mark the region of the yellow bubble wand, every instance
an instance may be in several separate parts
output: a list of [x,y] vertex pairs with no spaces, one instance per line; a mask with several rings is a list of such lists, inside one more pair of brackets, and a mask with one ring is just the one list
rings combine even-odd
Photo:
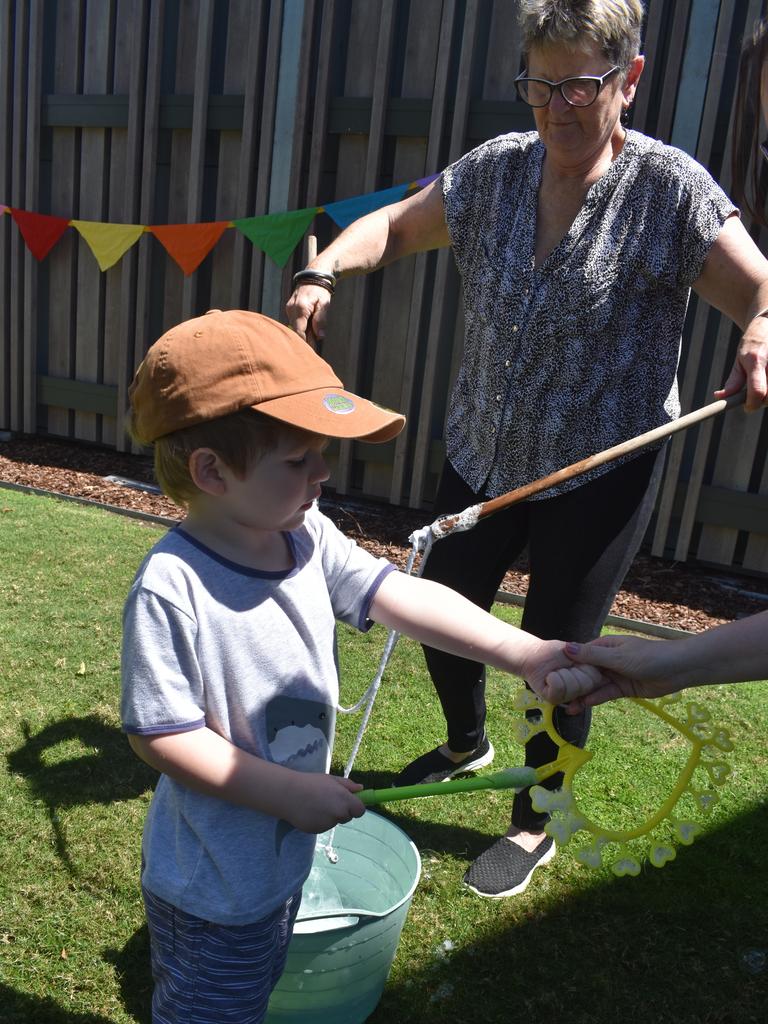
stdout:
[[[593,758],[593,754],[566,741],[559,735],[553,721],[554,706],[543,701],[530,691],[524,689],[516,696],[514,707],[519,710],[540,712],[537,721],[521,720],[516,731],[518,741],[526,743],[536,734],[545,732],[558,748],[557,759],[537,768],[527,767],[510,768],[482,775],[436,783],[362,791],[358,796],[367,806],[414,798],[507,788],[520,789],[529,787],[534,810],[549,813],[550,819],[543,829],[562,847],[576,834],[583,831],[591,835],[591,844],[575,851],[576,860],[588,867],[601,868],[606,850],[611,844],[620,846],[619,855],[610,866],[617,876],[636,875],[641,871],[641,862],[626,845],[632,841],[654,833],[667,819],[672,824],[676,839],[684,845],[690,845],[702,827],[689,817],[678,816],[676,809],[684,795],[691,796],[699,810],[708,813],[719,799],[713,788],[725,784],[731,769],[722,756],[734,749],[728,730],[712,722],[710,711],[696,702],[683,700],[679,693],[655,701],[633,698],[634,703],[660,719],[684,737],[691,744],[688,757],[671,792],[659,808],[637,827],[623,830],[607,828],[590,819],[579,806],[572,787],[576,773]],[[676,849],[671,843],[652,839],[648,855],[651,864],[659,868],[676,857]],[[694,779],[699,766],[708,774],[710,784],[704,789],[697,788]],[[556,790],[546,789],[540,784],[558,773],[563,775],[562,785]],[[671,713],[669,705],[681,704],[684,712],[683,719]]]
[[[525,690],[517,698],[515,706],[522,710],[539,709],[541,713],[539,722],[521,722],[517,738],[524,743],[537,733],[544,731],[559,748],[559,756],[554,764],[544,766],[548,778],[554,765],[564,774],[562,787],[554,792],[537,785],[530,790],[534,810],[551,814],[544,830],[561,845],[566,845],[574,834],[583,831],[592,835],[591,845],[578,849],[574,855],[579,862],[591,867],[601,867],[605,848],[609,844],[618,844],[621,849],[618,857],[611,866],[616,875],[637,875],[641,869],[640,861],[625,847],[631,841],[653,833],[666,819],[671,823],[676,839],[684,845],[690,845],[702,828],[695,820],[678,815],[677,808],[685,794],[692,798],[696,807],[704,813],[710,812],[719,798],[713,787],[724,785],[732,769],[722,757],[734,749],[728,730],[713,722],[710,711],[699,703],[685,699],[681,694],[673,694],[655,701],[632,697],[633,703],[656,716],[684,737],[690,745],[688,757],[671,792],[658,809],[639,825],[630,829],[609,829],[591,820],[579,807],[573,792],[574,775],[593,757],[591,752],[574,747],[559,736],[553,722],[553,707]],[[651,843],[648,858],[653,866],[660,867],[676,857],[676,849],[669,843],[654,839]],[[707,773],[709,784],[702,790],[694,775],[700,766]],[[681,705],[683,718],[671,713],[672,705]]]

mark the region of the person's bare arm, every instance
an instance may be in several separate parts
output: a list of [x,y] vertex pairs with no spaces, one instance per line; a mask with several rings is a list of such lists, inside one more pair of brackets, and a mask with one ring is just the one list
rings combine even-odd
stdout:
[[566,644],[566,653],[577,663],[601,667],[605,680],[594,686],[591,681],[555,671],[548,677],[542,695],[554,703],[569,703],[568,710],[574,712],[622,697],[658,697],[694,686],[768,679],[768,611],[752,616],[716,627],[691,637],[656,641],[626,636],[605,636],[587,644]]
[[387,575],[374,597],[369,614],[373,620],[405,634],[429,646],[497,668],[525,679],[534,691],[541,694],[549,674],[558,669],[580,676],[579,668],[586,671],[584,678],[571,684],[586,689],[600,682],[601,674],[596,668],[575,665],[564,653],[565,643],[555,640],[545,641],[505,623],[484,611],[453,590],[433,581],[396,572]]
[[768,310],[768,264],[736,215],[726,221],[711,248],[701,275],[694,284],[694,290],[709,303],[733,320],[743,331],[732,369],[722,388],[715,392],[716,397],[721,398],[736,393],[746,386],[747,390],[746,409],[756,410],[768,399],[768,318],[759,314]]
[[[368,273],[409,254],[447,246],[449,242],[439,178],[424,189],[398,203],[392,204],[356,220],[310,263],[308,268],[340,278],[347,275]],[[311,343],[321,339],[325,334],[327,308],[331,300],[331,293],[320,285],[299,284],[290,297],[286,306],[286,314],[290,325],[300,336]]]
[[193,790],[285,820],[301,831],[318,833],[363,814],[365,807],[353,794],[363,787],[350,780],[321,773],[297,771],[252,755],[231,743],[207,727],[184,732],[144,735],[129,734],[129,741],[134,752],[149,765]]

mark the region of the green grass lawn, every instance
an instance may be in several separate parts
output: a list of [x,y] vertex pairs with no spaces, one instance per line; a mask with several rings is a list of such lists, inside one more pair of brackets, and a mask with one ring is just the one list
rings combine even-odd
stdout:
[[[755,951],[768,952],[767,688],[757,683],[693,692],[733,734],[732,775],[698,838],[661,871],[647,865],[637,878],[617,878],[607,869],[589,870],[577,864],[567,846],[520,898],[484,901],[461,888],[465,866],[507,826],[509,799],[503,792],[395,803],[388,815],[412,837],[422,854],[423,870],[382,1002],[369,1020],[374,1024],[542,1021],[707,1024],[766,1024],[768,975]],[[0,541],[4,555],[0,583],[0,1024],[119,1024],[147,1020],[150,983],[138,882],[140,833],[155,776],[132,755],[118,725],[120,615],[124,596],[141,557],[163,530],[97,510],[0,489]],[[635,705],[622,702],[597,710],[589,745],[595,759],[578,776],[578,800],[587,813],[608,825],[627,827],[662,800],[685,756],[685,744]],[[401,639],[390,664],[353,775],[367,785],[386,785],[405,762],[442,740],[443,723],[417,646]],[[340,635],[344,704],[355,701],[373,676],[386,636],[378,627],[363,636],[345,628]],[[513,737],[509,695],[519,683],[492,672],[489,683],[489,731],[497,750],[495,768],[522,763],[522,750]],[[341,771],[360,719],[343,716],[339,725],[335,768]],[[500,606],[497,614],[516,622],[518,610]]]

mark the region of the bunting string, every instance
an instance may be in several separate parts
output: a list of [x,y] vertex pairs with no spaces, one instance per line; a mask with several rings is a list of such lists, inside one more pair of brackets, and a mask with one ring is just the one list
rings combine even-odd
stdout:
[[69,227],[73,227],[87,244],[102,272],[114,266],[144,234],[153,234],[187,277],[194,272],[228,229],[236,229],[281,268],[285,266],[317,214],[325,213],[342,229],[366,214],[399,201],[412,191],[424,188],[437,178],[436,174],[412,182],[316,207],[224,221],[182,224],[148,225],[102,222],[71,219],[28,211],[0,204],[0,215],[8,213],[17,225],[26,245],[38,261],[45,259]]

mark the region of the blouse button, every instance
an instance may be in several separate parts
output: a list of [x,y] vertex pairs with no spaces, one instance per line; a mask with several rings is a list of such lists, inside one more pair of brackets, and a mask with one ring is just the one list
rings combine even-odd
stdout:
[[518,326],[517,324],[513,324],[512,327],[512,331],[513,333],[518,331]]

